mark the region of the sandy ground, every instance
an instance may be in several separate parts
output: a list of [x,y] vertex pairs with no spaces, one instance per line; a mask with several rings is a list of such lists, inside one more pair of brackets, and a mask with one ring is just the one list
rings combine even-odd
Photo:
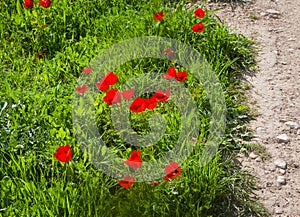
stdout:
[[272,157],[265,159],[255,152],[247,156],[241,154],[239,159],[245,168],[258,178],[258,190],[255,192],[272,216],[293,217],[300,217],[300,96],[300,12],[300,0],[248,0],[246,4],[233,7],[228,4],[221,4],[209,3],[209,9],[222,8],[216,14],[224,20],[233,31],[245,35],[250,38],[255,40],[260,51],[257,57],[258,69],[254,75],[248,75],[244,78],[252,87],[249,93],[249,103],[250,107],[257,110],[258,114],[257,118],[250,123],[255,135],[253,142],[259,143],[266,148],[267,153]]

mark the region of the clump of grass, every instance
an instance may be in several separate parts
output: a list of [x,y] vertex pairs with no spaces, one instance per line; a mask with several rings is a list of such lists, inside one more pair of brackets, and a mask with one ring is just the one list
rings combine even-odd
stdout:
[[[234,138],[242,137],[245,132],[243,125],[248,118],[247,107],[241,105],[236,88],[239,82],[238,77],[254,63],[253,52],[250,46],[253,42],[242,36],[231,33],[227,28],[216,21],[212,15],[208,15],[204,32],[197,34],[191,31],[191,27],[196,21],[192,13],[185,10],[186,1],[146,1],[82,1],[57,1],[48,9],[37,7],[33,10],[24,10],[21,1],[0,1],[0,45],[1,69],[0,138],[0,213],[6,216],[184,216],[225,216],[258,216],[264,214],[264,210],[250,197],[254,182],[231,162],[240,146]],[[203,147],[203,143],[196,147],[187,160],[182,164],[183,174],[170,182],[161,181],[160,185],[154,187],[148,183],[135,183],[131,189],[122,189],[115,180],[95,168],[77,143],[72,121],[72,103],[75,85],[83,67],[86,67],[92,58],[111,45],[128,38],[153,35],[173,38],[189,45],[197,50],[206,58],[217,74],[223,89],[228,112],[226,134],[220,149],[213,160],[204,167],[198,167],[199,155]],[[104,135],[104,140],[112,146],[122,156],[127,156],[131,150],[129,146],[122,146],[122,141],[117,138],[109,117],[109,109],[100,96],[97,109],[99,130]],[[203,120],[200,134],[203,141],[207,138],[208,134],[210,108],[200,84],[191,78],[187,83],[199,108],[199,114]],[[171,63],[158,61],[153,59],[145,59],[139,64],[140,70],[136,68],[137,62],[133,61],[121,66],[124,78],[144,73],[151,70],[164,73]],[[70,143],[74,154],[71,162],[63,164],[53,159],[53,154],[59,145]],[[141,134],[149,132],[148,113],[145,117],[133,116],[132,120]],[[149,160],[158,157],[171,148],[168,141],[148,150]],[[159,112],[179,116],[171,105],[166,104],[158,108]],[[165,20],[159,24],[153,20],[153,13],[163,10],[166,14]],[[170,122],[170,132],[178,131],[175,122]],[[176,140],[176,133],[171,139]]]

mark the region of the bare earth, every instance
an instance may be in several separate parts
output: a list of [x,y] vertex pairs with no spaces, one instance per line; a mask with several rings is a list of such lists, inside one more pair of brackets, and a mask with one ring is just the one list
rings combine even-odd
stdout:
[[[246,76],[246,80],[251,84],[252,88],[249,92],[249,103],[250,107],[256,109],[259,115],[256,119],[250,123],[250,127],[254,130],[255,137],[254,142],[262,144],[271,157],[267,159],[262,158],[256,153],[252,153],[248,156],[240,155],[240,160],[245,168],[258,178],[258,182],[259,190],[255,192],[272,216],[293,217],[300,217],[300,96],[300,19],[300,0],[248,0],[248,3],[243,6],[232,7],[228,4],[219,4],[209,3],[209,9],[223,8],[215,14],[223,19],[234,32],[240,33],[258,42],[259,53],[257,59],[259,67],[256,74]],[[286,138],[278,139],[277,137],[282,134],[286,134]]]

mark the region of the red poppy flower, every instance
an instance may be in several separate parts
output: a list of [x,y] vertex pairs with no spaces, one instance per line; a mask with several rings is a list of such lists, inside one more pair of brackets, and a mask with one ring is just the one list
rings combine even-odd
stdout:
[[88,74],[92,72],[92,68],[90,67],[86,67],[88,68],[82,68],[82,72],[85,74]]
[[134,178],[133,176],[125,175],[123,180],[118,180],[119,185],[125,188],[128,188],[132,186],[133,184]]
[[181,82],[182,81],[186,80],[187,78],[187,72],[185,71],[180,71],[177,73],[176,80]]
[[121,93],[117,90],[113,88],[110,91],[106,92],[106,94],[104,98],[102,99],[109,105],[113,105],[113,104],[121,102]]
[[126,99],[131,99],[134,94],[134,88],[133,88],[129,90],[124,90],[122,93],[123,97]]
[[145,99],[147,105],[147,109],[152,110],[156,107],[158,103],[157,99],[153,96],[149,99]]
[[176,78],[176,70],[174,66],[168,69],[168,73],[166,74],[164,74],[164,78],[167,79],[172,78]]
[[145,110],[148,106],[147,100],[143,98],[137,98],[131,103],[130,108],[130,109],[132,112],[136,112],[137,113],[145,111]]
[[205,12],[202,8],[198,8],[198,9],[194,11],[194,15],[199,18],[203,18],[205,14]]
[[34,1],[32,0],[25,0],[23,4],[24,9],[25,8],[32,9],[34,5]]
[[110,85],[114,85],[117,81],[118,80],[118,76],[112,72],[109,72],[100,82],[96,82],[97,87],[100,91],[104,91],[108,89]]
[[135,149],[131,154],[129,158],[127,158],[129,159],[123,162],[132,168],[132,169],[136,170],[140,168],[142,164],[142,160],[140,156],[140,150],[136,151]]
[[155,93],[153,97],[155,97],[155,99],[161,102],[163,102],[167,100],[169,98],[170,94],[170,90],[168,89],[165,94],[162,90],[159,90]]
[[192,26],[192,31],[197,32],[202,32],[204,29],[204,25],[201,23],[199,23]]
[[158,186],[160,184],[158,182],[152,181],[149,183],[155,186]]
[[165,167],[165,169],[166,175],[165,180],[168,181],[171,179],[176,177],[180,175],[182,171],[179,165],[175,162],[171,162],[170,164]]
[[164,13],[163,12],[159,12],[154,15],[154,20],[156,20],[160,21],[164,19]]
[[167,79],[173,78],[176,79],[176,80],[181,82],[187,79],[187,72],[183,71],[179,71],[177,74],[176,71],[175,67],[172,67],[168,69],[168,73],[166,74],[164,74],[164,78]]
[[61,146],[59,147],[54,155],[54,157],[58,160],[62,162],[67,162],[71,160],[72,158],[72,150],[68,144],[64,145],[66,146]]
[[173,52],[174,54],[174,51],[170,49],[166,49],[166,50],[161,51],[167,53],[169,57],[172,57],[170,58],[174,60],[175,58]]
[[50,7],[51,3],[51,0],[41,0],[39,1],[40,5],[41,6],[45,8],[46,8]]
[[88,88],[88,86],[84,85],[82,86],[77,86],[75,90],[77,92],[81,95],[83,95],[86,91]]

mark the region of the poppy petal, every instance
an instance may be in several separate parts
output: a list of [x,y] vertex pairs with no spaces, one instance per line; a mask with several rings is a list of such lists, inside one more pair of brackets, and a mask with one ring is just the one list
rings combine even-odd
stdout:
[[166,52],[167,53],[169,57],[172,57],[170,58],[174,60],[175,59],[174,55],[174,51],[170,49],[165,49],[167,50],[163,50],[162,52]]
[[130,107],[129,107],[132,112],[134,112],[138,113],[144,111],[146,110],[144,109],[146,109],[148,105],[146,100],[143,98],[137,98],[131,103]]
[[133,88],[129,90],[124,90],[122,93],[123,97],[128,100],[129,99],[131,99],[133,97],[134,93],[134,88]]
[[66,146],[59,146],[59,147],[54,155],[54,157],[58,160],[62,162],[67,162],[71,160],[72,158],[72,150],[68,144],[64,145]]
[[194,15],[199,18],[203,18],[205,14],[205,12],[202,8],[198,8],[198,9],[194,11]]
[[164,13],[163,12],[159,12],[154,15],[154,20],[160,21],[164,19]]
[[40,0],[39,2],[42,7],[46,8],[50,7],[51,3],[51,0]]
[[149,183],[155,186],[158,186],[160,184],[158,182],[152,181]]
[[125,188],[128,188],[132,186],[133,184],[134,178],[133,176],[125,175],[123,180],[118,180],[119,185]]
[[152,98],[146,100],[147,104],[147,109],[152,110],[155,108],[156,108],[156,107],[158,103],[157,99],[153,96],[154,97],[150,97]]
[[166,175],[165,180],[169,181],[167,180],[174,178],[178,176],[182,173],[182,171],[179,165],[175,162],[170,162],[170,164],[165,167],[165,168]]
[[101,79],[101,81],[97,82],[96,83],[97,88],[101,91],[106,91],[109,87],[110,85],[114,85],[117,81],[118,80],[118,76],[112,72],[109,72],[108,74]]
[[203,31],[204,29],[204,25],[201,23],[199,23],[192,26],[192,31],[197,32],[198,32],[198,33]]
[[167,90],[165,94],[162,90],[158,90],[155,94],[154,97],[155,99],[161,102],[163,102],[167,100],[169,98],[170,94],[170,90]]
[[106,94],[104,98],[102,99],[109,105],[111,105],[121,102],[121,93],[117,90],[113,88],[110,91],[106,92]]
[[90,67],[86,67],[88,68],[82,68],[82,72],[85,74],[88,74],[92,72],[92,68]]
[[188,76],[186,71],[180,71],[177,73],[176,80],[181,82],[187,79],[187,75]]
[[77,86],[75,90],[77,92],[81,95],[83,95],[86,91],[88,88],[88,86],[84,85],[82,86]]
[[34,5],[34,1],[32,0],[25,0],[23,4],[23,7],[28,9],[32,9]]
[[142,164],[142,160],[140,156],[140,150],[136,151],[135,149],[131,154],[129,158],[127,158],[129,159],[123,162],[132,168],[132,169],[136,170],[140,168]]

